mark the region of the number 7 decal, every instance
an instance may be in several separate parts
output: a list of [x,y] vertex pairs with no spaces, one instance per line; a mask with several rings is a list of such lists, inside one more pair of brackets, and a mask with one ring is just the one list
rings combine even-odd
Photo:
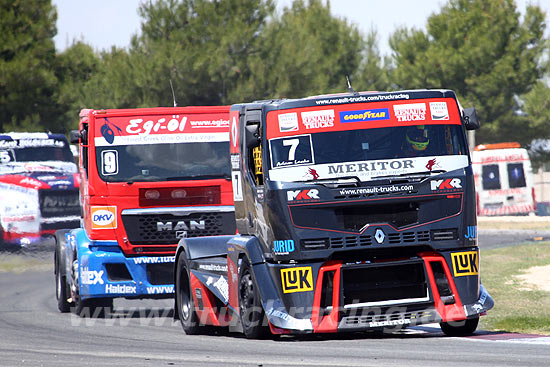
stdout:
[[287,139],[289,140],[285,140],[282,142],[283,146],[290,146],[290,148],[288,158],[289,161],[293,161],[295,160],[295,156],[296,150],[299,144],[299,139]]

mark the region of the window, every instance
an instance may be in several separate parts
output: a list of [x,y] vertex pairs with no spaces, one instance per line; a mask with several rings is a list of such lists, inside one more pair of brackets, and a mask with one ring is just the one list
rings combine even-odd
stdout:
[[484,165],[482,168],[482,186],[484,190],[500,189],[501,187],[499,174],[498,165],[494,164],[495,165]]

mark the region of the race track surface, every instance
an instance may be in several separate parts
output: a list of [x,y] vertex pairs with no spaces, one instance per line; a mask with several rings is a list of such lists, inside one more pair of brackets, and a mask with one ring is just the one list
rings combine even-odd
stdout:
[[266,340],[248,340],[237,334],[202,335],[186,336],[180,325],[172,320],[172,300],[157,301],[119,300],[115,301],[115,312],[104,319],[83,319],[71,314],[58,313],[55,299],[53,265],[52,269],[32,270],[19,273],[0,272],[0,366],[228,366],[461,366],[546,366],[550,364],[550,337],[530,335],[478,332],[474,337],[460,338],[444,337],[437,325],[424,326],[391,333],[360,333],[348,335],[311,336],[306,338],[284,337]]

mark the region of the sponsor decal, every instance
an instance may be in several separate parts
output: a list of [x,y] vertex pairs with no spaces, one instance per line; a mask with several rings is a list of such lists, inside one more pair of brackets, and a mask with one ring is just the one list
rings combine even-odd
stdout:
[[232,171],[232,179],[233,197],[234,201],[243,201],[243,193],[241,176],[241,172],[239,171]]
[[124,285],[116,284],[118,285],[110,284],[106,284],[105,287],[105,293],[112,294],[136,294],[137,292],[137,286]]
[[441,167],[437,161],[437,159],[435,158],[429,160],[425,167],[431,172],[434,168],[441,168]]
[[435,121],[440,120],[449,120],[449,113],[447,107],[447,103],[445,102],[430,102],[429,105],[430,105],[431,119]]
[[66,143],[62,140],[60,140],[49,138],[47,139],[24,139],[4,140],[0,140],[0,149],[11,148],[15,148],[15,149],[19,148],[36,147],[64,147]]
[[130,119],[127,126],[125,130],[127,134],[147,135],[161,131],[176,132],[183,132],[185,128],[187,121],[187,116],[172,115],[172,118],[168,120],[164,117],[160,118],[156,120],[148,120],[146,121],[142,118]]
[[[227,302],[229,298],[229,292],[227,280],[222,276],[220,276],[220,277],[217,281],[213,283],[213,285],[220,293],[224,299],[225,302]],[[209,280],[207,281],[210,281],[210,277]]]
[[300,201],[304,200],[306,201],[319,200],[319,190],[315,189],[307,189],[303,190],[291,190],[287,191],[287,201]]
[[232,154],[231,157],[231,165],[233,170],[239,170],[240,166],[240,163],[239,156],[235,154]]
[[339,195],[358,195],[367,194],[365,195],[374,194],[396,193],[398,192],[408,192],[415,191],[414,185],[392,185],[390,186],[378,186],[370,187],[355,189],[342,189],[338,191]]
[[157,232],[175,231],[176,238],[187,238],[187,231],[200,230],[205,230],[206,226],[204,220],[194,221],[196,220],[191,220],[187,223],[184,221],[178,221],[174,223],[173,221],[163,222],[161,221],[157,222]]
[[136,265],[145,264],[168,263],[174,263],[175,261],[175,256],[152,257],[147,256],[145,257],[139,257],[133,258],[134,262]]
[[92,229],[117,229],[117,206],[92,206],[91,209]]
[[106,117],[104,122],[105,123],[101,126],[100,131],[105,140],[110,144],[114,143],[115,134],[111,127],[113,127],[117,130],[119,135],[123,134],[122,133],[122,129],[121,129],[116,125],[115,124],[110,122]]
[[461,276],[478,275],[479,273],[479,262],[478,253],[475,251],[470,251],[466,252],[462,252],[452,253],[451,256],[453,267],[455,277]]
[[477,237],[477,226],[467,226],[467,232],[466,230],[465,238],[471,240],[475,240]]
[[287,138],[282,138],[272,139],[269,141],[271,154],[271,166],[274,168],[282,168],[290,166],[305,165],[314,163],[311,139],[311,135],[301,135]]
[[328,174],[343,174],[359,172],[370,171],[387,171],[391,170],[400,171],[405,169],[414,168],[413,159],[407,159],[403,160],[394,160],[378,161],[358,162],[354,162],[338,164],[328,164]]
[[281,276],[283,291],[285,293],[289,293],[311,291],[313,290],[312,267],[296,267],[294,268],[281,269]]
[[292,112],[294,113],[287,113],[278,115],[279,129],[280,132],[287,132],[298,131],[299,129],[298,117],[296,112]]
[[333,127],[334,125],[335,114],[333,109],[328,110],[319,110],[313,111],[301,112],[302,123],[303,123],[306,129],[327,128]]
[[319,177],[319,175],[316,170],[312,168],[308,168],[308,169],[305,175],[303,176],[305,177],[312,180],[317,180]]
[[528,160],[528,157],[519,153],[516,154],[514,153],[515,154],[497,155],[481,157],[480,162],[473,162],[476,163],[480,163],[484,164],[486,163],[507,162],[512,162],[523,161]]
[[198,269],[199,267],[199,270],[213,271],[222,272],[227,272],[227,265],[213,264],[199,264]]
[[402,104],[393,106],[395,116],[399,122],[418,121],[425,120],[426,110],[426,103],[413,103],[411,104]]
[[102,277],[104,273],[103,269],[99,271],[93,270],[89,270],[88,267],[84,267],[83,269],[82,267],[80,274],[80,278],[81,284],[86,285],[104,284]]
[[149,286],[151,287],[147,287],[146,290],[147,294],[173,294],[174,292],[174,286]]
[[411,323],[411,319],[400,319],[396,320],[377,321],[373,321],[369,323],[369,327],[381,327],[392,326],[407,325]]
[[277,255],[287,255],[295,250],[295,244],[293,240],[277,240],[273,242],[273,252]]
[[339,113],[340,117],[340,122],[344,123],[353,122],[373,121],[380,120],[389,120],[389,108],[380,108],[378,109],[371,109],[351,111],[344,111]]
[[433,180],[432,179],[430,183],[432,192],[433,191],[446,191],[444,192],[453,191],[461,191],[462,187],[461,183],[461,179],[457,178],[448,178],[450,179]]
[[44,185],[42,182],[37,180],[30,177],[24,177],[20,182],[21,185],[30,186],[34,186],[35,188],[39,188]]
[[290,321],[291,320],[291,316],[284,312],[272,308],[267,311],[267,316],[272,316],[277,317],[286,321]]

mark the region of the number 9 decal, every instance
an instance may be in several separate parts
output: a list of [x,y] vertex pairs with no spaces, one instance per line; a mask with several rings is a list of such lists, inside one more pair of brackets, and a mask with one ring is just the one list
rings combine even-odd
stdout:
[[118,173],[118,152],[115,150],[106,150],[101,153],[102,161],[102,175],[114,175]]

